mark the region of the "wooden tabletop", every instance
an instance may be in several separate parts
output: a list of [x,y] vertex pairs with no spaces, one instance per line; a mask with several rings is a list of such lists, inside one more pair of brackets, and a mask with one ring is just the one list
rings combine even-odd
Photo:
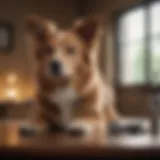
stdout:
[[[108,135],[102,141],[101,137],[92,137],[84,138],[72,137],[68,135],[60,134],[54,134],[37,136],[29,137],[23,137],[19,134],[18,130],[20,122],[14,121],[2,121],[0,124],[0,155],[12,155],[35,156],[40,156],[44,155],[49,156],[103,156],[132,156],[143,156],[148,157],[153,156],[159,154],[160,141],[160,137],[153,137],[148,131],[144,134],[134,135],[127,134],[115,135]],[[146,126],[146,128],[149,127],[148,121],[139,120],[139,122]],[[130,121],[125,119],[124,123]]]

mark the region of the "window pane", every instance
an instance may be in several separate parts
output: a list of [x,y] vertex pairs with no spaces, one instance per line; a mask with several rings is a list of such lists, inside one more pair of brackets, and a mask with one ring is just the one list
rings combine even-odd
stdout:
[[152,36],[154,34],[160,33],[160,2],[156,2],[154,3],[150,6],[151,20],[151,32]]
[[128,12],[124,15],[121,18],[119,22],[120,23],[119,30],[119,34],[120,40],[119,38],[120,43],[127,43],[133,41],[131,42],[141,39],[145,38],[144,37],[144,27],[145,13],[143,8],[137,8],[139,9],[135,9],[132,11]]
[[144,70],[144,57],[145,59],[144,52],[144,47],[143,42],[132,45],[122,46],[121,48],[120,55],[121,53],[120,60],[120,81],[122,85],[128,85],[143,84],[145,79]]
[[151,41],[151,76],[152,82],[157,83],[157,81],[160,85],[160,38],[154,37]]

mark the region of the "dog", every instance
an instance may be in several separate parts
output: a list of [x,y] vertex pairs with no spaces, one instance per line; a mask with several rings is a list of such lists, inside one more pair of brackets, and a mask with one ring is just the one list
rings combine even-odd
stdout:
[[97,129],[99,132],[103,127],[103,132],[107,132],[107,126],[110,122],[118,119],[118,114],[114,106],[114,99],[112,87],[104,81],[99,71],[99,68],[97,64],[98,47],[98,43],[102,35],[100,19],[95,16],[80,19],[73,23],[72,27],[69,29],[62,29],[53,21],[37,15],[32,15],[27,17],[26,24],[27,32],[30,36],[33,43],[33,52],[36,68],[35,72],[36,88],[36,96],[37,106],[33,115],[31,124],[37,126],[38,130],[42,133],[51,129],[55,131],[57,129],[69,132],[90,134]]

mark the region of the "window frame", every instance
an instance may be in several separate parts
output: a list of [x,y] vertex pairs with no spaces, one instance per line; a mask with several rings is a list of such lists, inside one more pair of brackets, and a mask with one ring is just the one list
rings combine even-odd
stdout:
[[[150,20],[151,20],[149,11],[149,7],[150,5],[160,1],[160,0],[146,0],[144,1],[139,3],[123,9],[114,13],[113,14],[113,18],[114,36],[114,85],[118,87],[123,85],[120,82],[120,68],[121,70],[120,61],[121,56],[120,52],[119,35],[119,26],[120,18],[125,14],[128,12],[129,12],[138,8],[144,8],[145,10],[145,35],[146,35],[144,39],[145,51],[146,56],[145,57],[144,65],[145,73],[144,71],[145,79],[146,79],[144,84],[139,84],[125,85],[122,86],[126,87],[136,87],[151,86],[151,75],[150,77],[151,69],[151,36],[149,31],[150,31],[151,26]],[[160,87],[160,84],[159,85]]]

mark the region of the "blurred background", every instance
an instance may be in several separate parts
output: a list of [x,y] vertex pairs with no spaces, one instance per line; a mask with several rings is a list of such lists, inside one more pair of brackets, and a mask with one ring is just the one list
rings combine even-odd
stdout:
[[[33,79],[34,62],[31,54],[31,49],[26,44],[26,38],[24,26],[25,17],[33,13],[35,13],[54,20],[61,27],[66,28],[71,27],[72,23],[78,18],[93,13],[100,13],[104,18],[105,32],[102,43],[98,60],[103,76],[115,89],[116,102],[116,106],[119,111],[125,115],[130,116],[149,116],[149,102],[150,90],[155,87],[158,88],[160,81],[159,72],[160,74],[160,23],[159,19],[160,11],[160,2],[151,0],[86,0],[16,0],[12,1],[8,0],[1,0],[0,3],[0,105],[1,103],[0,112],[1,117],[25,117],[28,113],[28,106],[34,97],[35,85]],[[18,103],[20,105],[14,105]]]

